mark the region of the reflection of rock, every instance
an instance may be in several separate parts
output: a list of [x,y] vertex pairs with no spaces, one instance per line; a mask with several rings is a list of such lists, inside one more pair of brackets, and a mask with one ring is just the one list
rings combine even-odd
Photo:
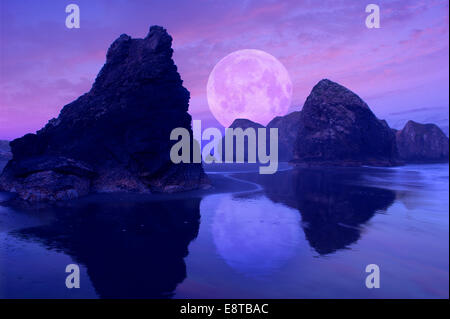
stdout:
[[420,124],[413,121],[408,121],[404,128],[396,133],[397,144],[400,158],[408,162],[448,162],[449,158],[449,140],[439,127],[433,124]]
[[[354,185],[361,178],[361,173],[354,169],[317,170],[307,169],[299,169],[279,172],[271,176],[258,176],[257,181],[262,183],[268,197],[275,202],[280,202],[299,210],[302,217],[302,221],[306,237],[312,247],[320,254],[328,254],[347,247],[358,240],[360,236],[359,225],[366,223],[378,210],[385,210],[395,201],[395,193],[389,190],[372,187]],[[345,180],[352,180],[352,185],[346,184]]]
[[[188,113],[189,92],[182,86],[182,81],[172,58],[171,37],[162,27],[152,26],[145,39],[134,39],[124,34],[115,40],[108,50],[106,60],[90,91],[64,107],[57,119],[53,119],[35,134],[28,134],[11,142],[13,158],[7,165],[0,181],[2,188],[9,191],[17,191],[23,199],[38,201],[65,199],[84,195],[88,192],[144,192],[155,191],[170,192],[194,189],[207,183],[201,164],[173,164],[170,159],[170,150],[175,141],[170,141],[170,132],[178,126],[191,130],[191,117]],[[88,167],[96,174],[78,175],[79,170],[72,167]],[[62,161],[71,161],[73,165],[63,171],[59,169]],[[24,160],[28,163],[29,171],[25,174],[17,167],[24,166]],[[41,167],[42,160],[48,163]]]
[[85,265],[91,281],[97,293],[103,298],[164,298],[171,297],[177,285],[186,278],[186,267],[184,259],[188,254],[188,244],[198,235],[200,215],[199,211],[200,199],[175,200],[156,202],[144,202],[117,201],[113,203],[107,202],[88,202],[83,204],[77,203],[57,208],[53,208],[58,219],[52,224],[20,230],[16,235],[42,242],[50,248],[60,250],[69,255],[78,263]]
[[395,193],[388,190],[370,187],[347,185],[339,181],[341,177],[325,172],[310,172],[304,171],[298,173],[297,190],[298,209],[300,210],[305,227],[305,234],[312,247],[320,254],[327,254],[346,247],[359,239],[360,233],[358,226],[365,223],[379,210],[385,210],[395,201]]
[[221,195],[212,225],[212,232],[218,253],[235,270],[250,276],[265,275],[278,268],[294,256],[297,245],[300,240],[300,233],[299,228],[300,218],[293,210],[279,204],[274,203],[265,197],[261,197],[256,200],[237,199],[230,195],[225,196]]
[[371,165],[392,165],[396,164],[397,153],[394,133],[389,128],[386,123],[377,119],[368,106],[359,96],[342,86],[329,80],[321,80],[312,90],[305,103],[301,112],[297,138],[294,150],[294,162],[304,165],[341,165],[348,166]]

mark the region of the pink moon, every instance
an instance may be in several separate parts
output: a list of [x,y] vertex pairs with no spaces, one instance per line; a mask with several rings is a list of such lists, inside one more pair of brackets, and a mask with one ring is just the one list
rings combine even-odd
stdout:
[[292,83],[286,68],[273,56],[261,50],[246,49],[233,52],[226,56],[217,63],[210,74],[207,85],[207,98],[210,109],[215,118],[225,127],[229,127],[236,118],[244,118],[265,125],[276,116],[285,115],[289,108],[292,96]]

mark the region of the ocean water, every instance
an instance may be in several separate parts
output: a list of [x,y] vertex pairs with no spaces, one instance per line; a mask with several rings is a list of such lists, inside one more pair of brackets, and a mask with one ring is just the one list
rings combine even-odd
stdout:
[[[368,168],[293,169],[283,164],[275,175],[259,175],[254,165],[207,166],[206,170],[215,186],[214,190],[172,195],[153,195],[143,196],[124,194],[93,195],[79,200],[53,205],[0,205],[0,298],[449,298],[449,164],[428,165],[411,165],[393,168]],[[80,289],[68,289],[65,285],[67,265],[73,263],[80,266]],[[368,289],[365,284],[368,264],[377,264],[380,270],[380,288]],[[5,201],[10,194],[0,193],[0,201]]]

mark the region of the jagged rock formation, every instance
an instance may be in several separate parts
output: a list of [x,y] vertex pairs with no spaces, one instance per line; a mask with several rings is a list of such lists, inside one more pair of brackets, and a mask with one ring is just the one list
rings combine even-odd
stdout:
[[35,134],[28,134],[11,142],[13,158],[6,166],[0,180],[0,187],[6,190],[16,192],[24,199],[32,201],[46,201],[75,198],[93,192],[112,192],[116,191],[139,192],[161,191],[168,192],[191,190],[208,184],[201,164],[173,164],[170,159],[170,148],[177,141],[170,141],[170,132],[177,127],[183,127],[191,131],[191,117],[188,113],[189,92],[182,85],[182,81],[172,58],[171,37],[162,27],[152,26],[145,39],[134,39],[124,34],[114,41],[108,50],[105,63],[98,75],[90,91],[64,107],[58,117],[49,121],[47,125]]
[[433,124],[422,124],[409,120],[402,130],[396,131],[396,135],[397,145],[399,153],[399,157],[406,162],[449,162],[449,139],[439,127]]
[[295,111],[284,116],[278,116],[276,117],[268,123],[267,128],[278,128],[278,148],[279,152],[278,157],[279,161],[289,161],[293,159],[294,144],[296,140],[297,134],[301,124],[300,118],[301,114],[301,111]]
[[329,80],[325,79],[315,85],[307,99],[301,112],[297,138],[294,150],[294,162],[303,165],[335,165],[352,166],[367,165],[388,166],[397,164],[397,152],[395,136],[386,123],[377,119],[368,106],[359,96],[342,86]]

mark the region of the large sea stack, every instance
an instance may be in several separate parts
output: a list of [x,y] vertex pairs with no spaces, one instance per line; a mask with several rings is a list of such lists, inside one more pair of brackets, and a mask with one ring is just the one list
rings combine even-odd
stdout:
[[418,163],[447,162],[449,161],[449,139],[439,127],[434,124],[422,124],[409,120],[402,130],[396,131],[397,146],[399,153],[399,157],[406,162]]
[[133,39],[125,33],[114,41],[108,50],[105,63],[98,75],[90,91],[64,107],[58,117],[49,121],[47,125],[35,134],[28,134],[10,143],[14,158],[7,164],[0,179],[0,187],[8,191],[17,192],[22,199],[33,201],[49,201],[75,198],[93,192],[170,192],[196,189],[208,183],[201,164],[173,164],[169,156],[171,147],[176,141],[170,141],[170,132],[177,127],[183,127],[191,131],[191,117],[188,113],[189,93],[182,85],[182,81],[172,58],[172,37],[161,27],[153,25],[144,39]]
[[356,166],[365,165],[388,166],[397,164],[398,155],[396,145],[395,135],[386,123],[376,118],[366,103],[357,95],[343,86],[329,80],[324,79],[314,86],[303,107],[300,117],[301,124],[298,128],[298,133],[294,150],[294,163],[308,166],[323,165]]

